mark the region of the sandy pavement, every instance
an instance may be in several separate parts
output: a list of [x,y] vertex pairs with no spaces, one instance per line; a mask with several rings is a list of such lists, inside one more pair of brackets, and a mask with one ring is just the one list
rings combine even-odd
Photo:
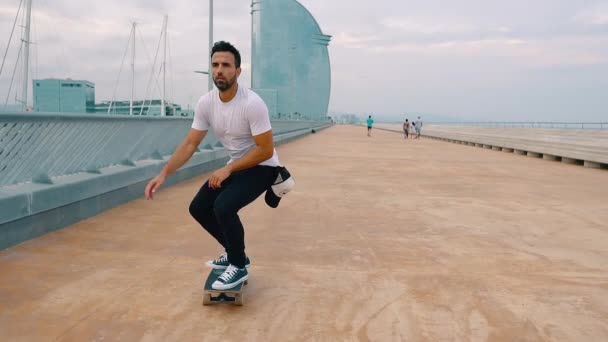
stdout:
[[404,141],[400,134],[376,130],[369,139],[364,127],[336,126],[277,148],[280,156],[298,183],[277,209],[268,208],[261,198],[241,212],[252,266],[243,306],[202,306],[202,284],[207,272],[203,262],[221,253],[217,245],[188,214],[188,204],[207,175],[161,190],[153,201],[138,200],[66,228],[0,252],[0,336],[7,341],[379,341],[608,341],[608,172],[426,139]]

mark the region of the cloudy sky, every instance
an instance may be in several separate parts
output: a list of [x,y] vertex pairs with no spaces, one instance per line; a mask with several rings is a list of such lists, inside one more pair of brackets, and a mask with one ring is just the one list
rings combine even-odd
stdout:
[[[406,115],[421,114],[429,118],[481,120],[513,120],[608,121],[608,2],[591,0],[470,0],[438,1],[381,0],[369,1],[335,0],[300,0],[316,18],[325,34],[334,36],[329,48],[332,67],[332,90],[329,112],[373,113],[381,118],[400,119]],[[207,88],[207,77],[192,71],[207,68],[208,38],[208,2],[200,0],[133,0],[129,1],[33,0],[32,53],[32,74],[34,78],[68,78],[89,80],[96,83],[96,101],[111,99],[116,87],[116,98],[128,99],[130,94],[128,57],[118,78],[133,20],[138,23],[136,98],[145,97],[152,63],[159,39],[163,15],[168,13],[170,54],[168,70],[168,96],[185,107],[193,104]],[[250,86],[250,0],[245,0],[215,1],[215,38],[231,41],[242,51],[244,71],[240,82]],[[3,57],[20,0],[1,0],[0,5],[0,51]],[[17,27],[0,79],[0,104],[4,104],[18,51],[19,31]],[[152,86],[147,97],[160,97],[158,86]],[[21,74],[16,74],[13,88],[20,88]],[[16,94],[10,93],[9,102],[13,102]]]

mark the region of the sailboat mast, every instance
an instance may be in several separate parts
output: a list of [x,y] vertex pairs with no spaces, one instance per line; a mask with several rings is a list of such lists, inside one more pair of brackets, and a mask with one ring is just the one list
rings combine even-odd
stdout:
[[163,30],[163,39],[164,51],[162,67],[163,69],[163,82],[162,91],[161,112],[161,116],[166,116],[165,95],[166,97],[166,66],[167,44],[167,31],[168,19],[168,15],[164,15]]
[[131,91],[130,104],[129,115],[133,115],[133,102],[135,87],[135,51],[136,25],[135,21],[132,25],[132,50],[131,71]]
[[25,29],[23,35],[22,42],[24,46],[24,65],[23,70],[24,72],[23,77],[22,100],[22,105],[23,111],[27,111],[27,106],[29,71],[28,69],[29,65],[30,29],[31,9],[31,0],[26,0],[26,22]]
[[208,91],[211,91],[213,88],[213,79],[212,66],[211,53],[213,45],[213,0],[209,0],[209,49],[208,53],[209,57],[208,72]]

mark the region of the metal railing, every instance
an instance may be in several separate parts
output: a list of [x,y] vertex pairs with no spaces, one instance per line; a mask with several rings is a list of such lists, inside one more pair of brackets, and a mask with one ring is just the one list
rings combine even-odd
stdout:
[[608,129],[608,122],[554,122],[538,121],[534,122],[530,121],[531,122],[428,122],[427,125],[439,125],[462,126],[486,127],[503,128],[548,128],[571,129]]
[[[147,159],[159,159],[163,156],[171,154],[186,135],[191,126],[192,118],[174,117],[148,117],[105,115],[34,113],[0,113],[0,187],[40,179],[45,179],[82,172],[96,172],[101,168],[119,164],[130,165],[134,162]],[[306,121],[272,121],[273,134],[277,135],[304,129],[310,129],[329,124],[328,122]],[[210,131],[200,146],[201,149],[219,147],[218,141]]]

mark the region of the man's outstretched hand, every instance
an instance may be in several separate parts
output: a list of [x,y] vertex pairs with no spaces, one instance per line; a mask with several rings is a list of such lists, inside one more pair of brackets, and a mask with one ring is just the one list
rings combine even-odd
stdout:
[[166,177],[162,175],[158,175],[149,182],[146,187],[145,192],[145,198],[148,200],[153,199],[153,195],[160,187],[165,181]]

